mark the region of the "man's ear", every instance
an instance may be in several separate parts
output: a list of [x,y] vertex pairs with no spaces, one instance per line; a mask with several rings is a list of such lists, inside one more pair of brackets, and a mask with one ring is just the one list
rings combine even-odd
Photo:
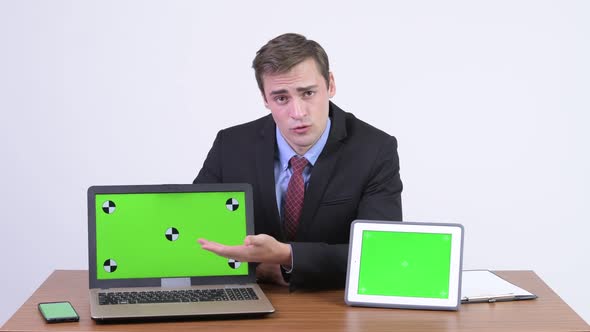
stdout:
[[336,87],[334,77],[332,72],[330,72],[329,75],[329,81],[328,92],[329,98],[331,98],[335,95],[336,91]]

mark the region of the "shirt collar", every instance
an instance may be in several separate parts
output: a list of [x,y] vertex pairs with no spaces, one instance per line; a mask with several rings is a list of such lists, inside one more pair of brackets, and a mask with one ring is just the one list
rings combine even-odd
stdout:
[[[313,167],[326,144],[329,134],[331,126],[331,120],[328,116],[326,127],[324,131],[316,143],[303,155]],[[289,164],[289,160],[295,155],[298,154],[291,148],[282,135],[277,125],[276,127],[276,138],[281,169],[284,170],[288,168]]]

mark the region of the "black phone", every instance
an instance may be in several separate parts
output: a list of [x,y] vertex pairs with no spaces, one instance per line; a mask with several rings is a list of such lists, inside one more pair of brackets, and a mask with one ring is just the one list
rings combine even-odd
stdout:
[[61,301],[59,302],[43,302],[38,304],[38,308],[40,312],[44,318],[48,323],[69,322],[75,322],[79,321],[79,316],[69,301]]

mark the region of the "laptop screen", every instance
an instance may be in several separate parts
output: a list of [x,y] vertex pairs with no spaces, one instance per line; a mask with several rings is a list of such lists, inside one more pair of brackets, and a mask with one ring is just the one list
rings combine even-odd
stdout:
[[242,245],[246,235],[253,233],[248,228],[247,217],[252,214],[247,211],[248,203],[246,195],[249,190],[239,191],[224,191],[229,188],[224,185],[169,185],[165,187],[159,186],[97,186],[89,188],[89,220],[89,234],[91,269],[97,281],[129,279],[177,278],[188,277],[249,276],[249,264],[221,257],[202,249],[197,239],[202,238],[228,245]]

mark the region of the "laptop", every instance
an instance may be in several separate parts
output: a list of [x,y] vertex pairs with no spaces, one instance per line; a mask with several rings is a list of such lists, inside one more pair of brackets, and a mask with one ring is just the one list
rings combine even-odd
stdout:
[[351,225],[349,255],[345,295],[345,303],[354,306],[362,306],[413,309],[444,310],[459,310],[461,295],[461,277],[464,229],[461,224],[449,223],[401,222],[389,221],[355,220]]
[[197,241],[198,237],[229,245],[241,245],[246,235],[254,234],[252,187],[248,184],[172,184],[168,185],[91,186],[88,190],[89,280],[91,318],[98,321],[190,318],[224,316],[256,316],[274,313],[274,308],[256,282],[255,265],[218,256],[201,248]]

